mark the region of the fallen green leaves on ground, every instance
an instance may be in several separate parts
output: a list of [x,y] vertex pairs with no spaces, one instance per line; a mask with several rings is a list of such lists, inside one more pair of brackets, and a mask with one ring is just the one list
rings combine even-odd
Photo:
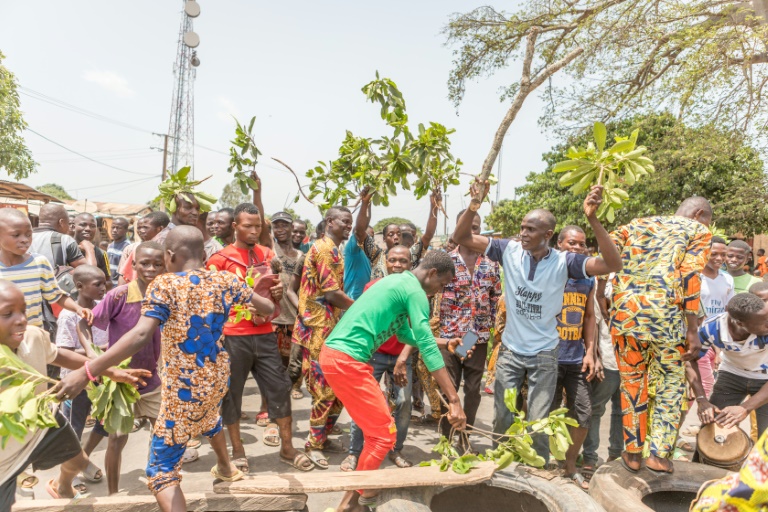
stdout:
[[579,195],[588,190],[594,185],[604,186],[603,201],[597,212],[598,218],[613,222],[615,218],[615,213],[630,196],[622,187],[630,187],[643,176],[653,173],[655,169],[652,160],[645,155],[647,148],[643,146],[636,146],[639,130],[634,130],[629,137],[615,137],[615,143],[609,148],[605,148],[607,133],[605,125],[600,122],[595,122],[593,129],[594,142],[590,141],[586,148],[570,147],[567,153],[568,159],[555,164],[552,170],[557,173],[565,173],[559,180],[560,186],[569,186],[572,193]]
[[48,391],[35,395],[35,388],[40,384],[57,382],[41,374],[18,358],[9,347],[0,344],[0,409],[0,448],[4,448],[11,437],[22,443],[28,435],[39,428],[43,429],[58,426],[53,410],[57,402],[55,396]]
[[498,470],[504,469],[515,461],[536,467],[543,467],[546,461],[537,454],[533,446],[532,434],[542,433],[548,436],[550,451],[556,460],[564,460],[567,449],[573,443],[567,427],[579,425],[574,419],[566,417],[567,409],[561,408],[551,412],[548,417],[533,421],[525,421],[525,412],[517,410],[517,389],[507,389],[504,395],[504,403],[514,416],[514,421],[504,434],[497,434],[468,425],[466,433],[459,433],[464,437],[467,433],[488,438],[498,443],[496,448],[486,450],[484,454],[460,453],[451,441],[443,435],[432,451],[438,453],[442,458],[423,462],[421,466],[439,466],[441,471],[447,471],[450,467],[455,473],[466,474],[471,468],[484,461],[494,461]]
[[[134,420],[133,405],[140,397],[139,393],[136,388],[129,384],[115,382],[106,377],[102,377],[102,384],[97,386],[89,383],[87,394],[93,405],[92,416],[101,422],[108,433],[118,433],[127,434],[131,432]],[[116,367],[125,370],[132,360],[128,358]],[[100,356],[103,352],[93,344],[94,351]]]

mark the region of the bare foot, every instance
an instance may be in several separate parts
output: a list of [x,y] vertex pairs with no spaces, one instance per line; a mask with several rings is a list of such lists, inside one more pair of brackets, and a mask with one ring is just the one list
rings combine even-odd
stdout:
[[646,461],[646,467],[654,471],[660,472],[673,473],[674,469],[672,461],[668,459],[663,459],[651,454]]
[[641,467],[641,463],[642,459],[641,454],[634,453],[630,453],[625,451],[621,453],[621,458],[625,466],[631,471],[639,471]]

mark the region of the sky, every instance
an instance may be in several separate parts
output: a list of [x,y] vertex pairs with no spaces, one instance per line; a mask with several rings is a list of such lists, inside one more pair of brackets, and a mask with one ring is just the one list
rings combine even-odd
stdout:
[[[478,174],[508,104],[499,102],[499,89],[519,78],[519,63],[513,62],[501,73],[469,84],[458,112],[448,98],[447,81],[453,58],[441,31],[452,13],[469,10],[481,4],[458,0],[381,2],[200,0],[201,14],[193,23],[201,41],[195,89],[195,177],[212,176],[200,188],[217,196],[230,180],[227,154],[234,131],[233,115],[243,122],[256,115],[255,140],[263,155],[257,168],[263,183],[265,208],[269,214],[288,206],[316,223],[320,214],[306,201],[290,204],[297,191],[295,180],[269,158],[278,157],[302,175],[319,161],[334,160],[346,129],[360,136],[375,137],[388,132],[374,105],[366,102],[360,88],[374,78],[376,70],[395,81],[405,96],[410,123],[436,121],[454,129],[452,152],[464,162],[463,172]],[[71,2],[0,0],[0,49],[21,87],[22,110],[30,129],[24,136],[39,166],[37,173],[23,181],[32,186],[58,182],[78,200],[143,203],[156,196],[162,165],[161,139],[151,134],[168,132],[174,78],[173,74],[182,5],[180,0],[113,2],[86,0]],[[500,198],[510,198],[529,172],[545,169],[540,156],[557,141],[537,126],[542,101],[531,95],[506,136],[500,178]],[[372,223],[386,216],[405,216],[423,228],[429,211],[428,200],[415,201],[410,191],[400,191],[389,207],[374,207]],[[449,190],[446,201],[449,233],[457,213],[466,203],[467,183]],[[115,125],[56,106],[46,99],[60,101],[131,126]],[[101,164],[70,153],[50,141],[63,145]],[[444,233],[442,217],[437,234]]]

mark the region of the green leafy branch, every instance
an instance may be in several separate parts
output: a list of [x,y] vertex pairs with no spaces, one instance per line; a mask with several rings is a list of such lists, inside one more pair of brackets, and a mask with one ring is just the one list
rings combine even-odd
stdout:
[[[127,434],[131,432],[134,422],[133,405],[141,398],[137,389],[128,383],[118,383],[106,377],[102,377],[101,385],[97,386],[90,383],[87,390],[87,394],[93,405],[93,417],[101,422],[108,433],[118,433]],[[131,359],[130,357],[119,364],[116,368],[123,369],[128,369]],[[102,350],[95,345],[91,346],[97,355],[103,354]]]
[[39,384],[50,384],[58,382],[41,374],[18,358],[8,346],[0,344],[0,409],[0,448],[4,449],[9,439],[13,438],[22,444],[28,435],[39,428],[43,429],[57,426],[54,410],[54,405],[58,402],[50,389],[36,396],[35,390]]
[[209,212],[217,201],[217,198],[204,192],[196,190],[196,187],[205,181],[210,178],[210,176],[201,180],[189,180],[188,177],[192,167],[187,166],[172,174],[163,182],[158,187],[160,194],[153,200],[163,203],[168,211],[172,214],[177,210],[177,198],[180,197],[191,202],[195,200],[198,202],[201,212]]
[[[549,436],[549,448],[556,460],[564,460],[567,449],[573,442],[568,430],[569,426],[579,426],[575,420],[566,416],[567,408],[561,408],[551,412],[548,417],[533,421],[525,421],[525,412],[517,410],[517,389],[506,389],[504,396],[504,402],[509,411],[513,413],[514,421],[504,434],[499,434],[468,425],[468,431],[485,437],[498,444],[495,449],[487,449],[484,454],[476,455],[469,453],[459,454],[452,441],[443,436],[432,451],[441,455],[440,459],[422,462],[421,466],[439,465],[442,472],[450,468],[455,472],[461,474],[467,473],[471,468],[483,461],[494,461],[498,470],[504,469],[514,462],[520,462],[537,467],[544,467],[545,461],[533,448],[533,434],[542,433]],[[466,442],[467,432],[460,432]],[[452,440],[455,436],[453,430],[450,436]],[[468,450],[469,442],[464,443]]]
[[597,211],[598,218],[614,221],[615,213],[630,196],[621,186],[629,187],[633,185],[642,177],[655,172],[652,160],[644,155],[647,151],[646,147],[636,145],[639,129],[634,130],[629,137],[615,137],[615,142],[609,149],[605,148],[607,132],[605,125],[597,121],[593,127],[594,142],[590,141],[586,148],[570,147],[567,153],[568,159],[555,164],[552,170],[557,173],[566,173],[558,180],[561,186],[569,186],[572,193],[579,195],[594,185],[604,186],[603,201]]
[[247,128],[235,118],[236,125],[235,138],[230,142],[234,145],[230,149],[230,164],[226,171],[234,174],[234,178],[238,183],[242,193],[247,195],[249,190],[258,190],[258,184],[249,174],[254,171],[261,152],[256,145],[253,136],[253,128],[257,117],[253,116]]

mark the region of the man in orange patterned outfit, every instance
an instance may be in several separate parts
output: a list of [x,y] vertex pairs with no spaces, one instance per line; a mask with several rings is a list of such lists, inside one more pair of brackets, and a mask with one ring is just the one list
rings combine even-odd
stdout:
[[[701,344],[698,338],[697,314],[699,309],[700,274],[708,260],[711,237],[708,227],[712,219],[712,210],[708,201],[700,196],[684,200],[674,216],[662,216],[636,219],[610,234],[622,255],[623,269],[614,277],[613,310],[611,321],[611,332],[617,355],[620,374],[625,448],[621,458],[624,465],[630,471],[640,470],[643,447],[648,433],[650,450],[646,465],[651,470],[671,473],[673,469],[670,457],[680,421],[681,404],[685,387],[684,362],[697,358]],[[656,393],[649,426],[648,413],[648,380],[655,384]]]

